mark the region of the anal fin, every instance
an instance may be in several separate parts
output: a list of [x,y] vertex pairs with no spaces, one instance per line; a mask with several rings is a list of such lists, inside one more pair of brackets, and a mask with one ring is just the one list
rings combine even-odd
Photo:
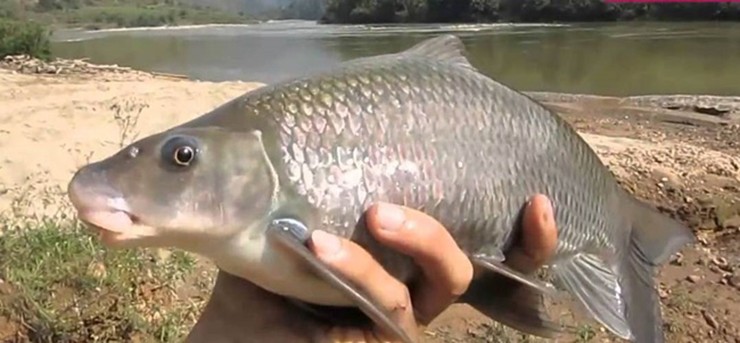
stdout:
[[[407,343],[413,342],[405,331],[391,319],[390,315],[375,301],[360,288],[349,281],[322,262],[310,251],[306,244],[310,237],[310,232],[303,223],[292,219],[279,219],[274,221],[268,226],[267,237],[280,246],[294,255],[300,260],[314,273],[330,284],[354,302],[360,310],[387,333],[395,335],[401,341]],[[306,304],[305,309],[316,311],[332,311],[329,307]],[[349,309],[335,308],[336,312],[345,312]]]
[[476,269],[476,277],[471,283],[466,293],[460,298],[461,302],[466,303],[490,318],[500,323],[525,333],[547,338],[554,338],[561,330],[561,326],[550,319],[544,308],[544,295],[553,293],[554,289],[550,286],[537,281],[507,266],[500,261],[503,257],[494,257],[479,255],[470,258]]
[[625,305],[622,296],[623,289],[615,272],[610,268],[597,255],[580,253],[569,259],[555,264],[552,268],[557,279],[568,292],[574,295],[586,308],[596,320],[615,334],[624,339],[632,338],[630,327],[626,320]]
[[474,255],[471,260],[475,267],[482,268],[488,271],[503,275],[520,283],[534,289],[540,293],[549,294],[553,293],[556,290],[551,285],[538,281],[520,272],[509,267],[503,263],[504,260],[503,255],[499,256]]

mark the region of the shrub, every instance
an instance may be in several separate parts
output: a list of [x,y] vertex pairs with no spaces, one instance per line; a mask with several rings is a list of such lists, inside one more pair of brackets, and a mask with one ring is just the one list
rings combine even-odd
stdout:
[[45,59],[49,59],[51,54],[50,47],[50,42],[51,30],[39,23],[31,21],[22,21],[16,20],[0,19],[0,58],[9,55],[25,54],[36,58]]

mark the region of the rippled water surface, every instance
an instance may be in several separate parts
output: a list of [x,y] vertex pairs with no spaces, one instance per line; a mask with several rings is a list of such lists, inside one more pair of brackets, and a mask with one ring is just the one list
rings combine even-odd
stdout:
[[486,74],[517,89],[533,91],[550,91],[620,95],[680,93],[740,95],[740,23],[633,23],[574,25],[515,25],[509,24],[473,25],[321,25],[304,21],[278,21],[251,25],[222,25],[169,28],[113,30],[91,32],[69,31],[56,33],[53,49],[59,56],[73,58],[89,57],[94,62],[123,65],[141,69],[182,74],[204,80],[235,80],[272,82],[309,71],[323,69],[351,58],[400,51],[425,38],[442,33],[455,33],[464,40],[472,63]]

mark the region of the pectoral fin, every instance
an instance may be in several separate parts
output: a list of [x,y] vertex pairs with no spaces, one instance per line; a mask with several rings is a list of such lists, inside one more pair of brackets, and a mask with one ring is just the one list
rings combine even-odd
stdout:
[[470,305],[485,315],[496,321],[520,331],[530,334],[548,338],[553,338],[561,331],[561,327],[550,319],[545,311],[543,299],[545,294],[552,294],[555,289],[551,286],[537,281],[503,264],[503,253],[496,256],[475,255],[471,259],[476,270],[476,277],[471,283],[466,293],[461,297],[461,301]]
[[402,328],[392,320],[389,314],[360,288],[353,284],[317,258],[309,249],[306,244],[310,238],[310,232],[304,224],[296,220],[290,219],[279,219],[274,221],[268,226],[267,237],[294,255],[300,260],[314,273],[340,291],[357,305],[359,309],[386,332],[394,335],[403,342],[409,343],[413,342]]
[[475,255],[471,260],[475,267],[482,268],[491,272],[502,275],[506,277],[514,280],[535,290],[540,293],[547,294],[553,293],[555,289],[552,285],[547,284],[537,281],[532,278],[509,267],[503,263],[504,259],[503,254],[499,256]]

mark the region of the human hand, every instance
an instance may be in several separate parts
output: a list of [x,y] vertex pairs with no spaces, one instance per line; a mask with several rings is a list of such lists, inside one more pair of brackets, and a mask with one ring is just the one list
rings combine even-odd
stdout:
[[[360,246],[348,240],[320,231],[313,232],[310,246],[317,257],[366,291],[392,314],[393,319],[416,341],[422,329],[466,291],[473,276],[473,267],[469,259],[460,249],[444,227],[430,216],[408,208],[386,204],[379,204],[369,209],[367,215],[367,228],[379,242],[412,258],[422,269],[424,278],[411,293],[407,287],[391,276]],[[284,298],[268,292],[244,280],[221,271],[210,300],[198,322],[188,337],[187,342],[383,342],[392,341],[379,328],[337,326],[323,321],[303,311],[297,310],[296,306]],[[549,200],[538,194],[525,208],[522,241],[507,252],[507,264],[523,272],[535,270],[547,262],[554,253],[557,241],[557,233]]]

